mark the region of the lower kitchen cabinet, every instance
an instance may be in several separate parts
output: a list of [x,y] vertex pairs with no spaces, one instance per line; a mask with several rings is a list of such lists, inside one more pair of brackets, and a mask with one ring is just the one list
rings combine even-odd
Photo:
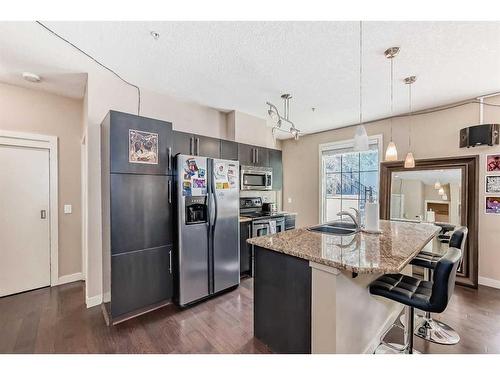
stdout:
[[172,255],[172,246],[161,246],[161,247],[136,251],[114,255],[111,258],[111,287],[110,316],[115,320],[127,315],[134,315],[148,309],[152,308],[156,305],[169,302],[172,298],[173,294],[173,285],[172,268],[170,263]]
[[252,272],[252,246],[245,241],[251,237],[252,229],[251,225],[251,221],[246,222],[241,222],[240,225],[240,276],[251,276]]

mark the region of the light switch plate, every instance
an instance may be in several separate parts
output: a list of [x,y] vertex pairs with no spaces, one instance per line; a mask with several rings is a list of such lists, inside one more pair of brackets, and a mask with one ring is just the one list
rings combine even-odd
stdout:
[[292,198],[290,197],[288,197],[288,203],[292,203]]
[[64,205],[64,213],[67,214],[71,214],[72,212],[72,205],[68,204]]

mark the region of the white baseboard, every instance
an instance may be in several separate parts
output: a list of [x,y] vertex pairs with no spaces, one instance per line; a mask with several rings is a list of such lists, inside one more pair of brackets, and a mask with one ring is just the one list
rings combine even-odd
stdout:
[[388,330],[391,325],[396,322],[396,320],[404,308],[401,304],[400,307],[392,312],[386,320],[381,328],[377,333],[372,340],[367,346],[363,352],[363,354],[373,354],[377,347],[379,346],[381,337],[386,330]]
[[86,307],[89,308],[99,305],[102,303],[102,295],[95,295],[97,296],[87,297],[86,300]]
[[484,277],[479,277],[478,280],[479,284],[482,285],[494,288],[500,289],[500,280],[493,279]]
[[59,277],[55,285],[60,285],[77,281],[79,281],[83,280],[83,276],[81,272],[80,272],[72,274],[66,275],[64,275]]

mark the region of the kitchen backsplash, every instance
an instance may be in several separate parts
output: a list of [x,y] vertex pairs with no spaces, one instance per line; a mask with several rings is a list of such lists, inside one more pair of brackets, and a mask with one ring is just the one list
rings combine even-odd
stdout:
[[253,191],[243,190],[245,191],[240,191],[240,197],[261,197],[263,202],[272,202],[277,203],[277,209],[281,211],[281,191]]

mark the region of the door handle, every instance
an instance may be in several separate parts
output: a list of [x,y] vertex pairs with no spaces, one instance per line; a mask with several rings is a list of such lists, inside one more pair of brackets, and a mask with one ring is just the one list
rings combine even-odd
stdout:
[[41,210],[40,215],[41,219],[46,219],[46,210]]
[[190,141],[189,152],[190,155],[194,155],[193,144],[193,139],[194,141],[193,137],[190,137]]
[[172,203],[172,184],[170,179],[168,182],[168,203]]
[[196,156],[199,156],[199,149],[200,139],[198,138],[196,138]]
[[172,273],[172,250],[170,250],[169,253],[169,271],[171,275]]
[[168,147],[168,170],[171,170],[172,166],[172,148],[170,147]]

